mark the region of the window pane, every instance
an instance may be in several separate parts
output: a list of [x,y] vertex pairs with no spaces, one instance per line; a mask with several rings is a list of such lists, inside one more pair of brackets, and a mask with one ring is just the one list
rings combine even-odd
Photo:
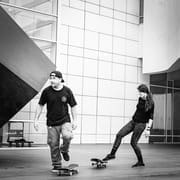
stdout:
[[56,48],[56,44],[51,42],[40,40],[34,40],[34,41],[37,45],[46,55],[54,64],[55,62],[55,56]]
[[55,41],[56,39],[56,18],[54,17],[49,16],[24,10],[12,7],[4,6],[3,7],[8,13],[16,22],[30,37],[40,38],[52,41]]
[[0,0],[0,2],[1,2],[13,5],[19,6],[25,8],[39,11],[50,14],[57,14],[57,0]]

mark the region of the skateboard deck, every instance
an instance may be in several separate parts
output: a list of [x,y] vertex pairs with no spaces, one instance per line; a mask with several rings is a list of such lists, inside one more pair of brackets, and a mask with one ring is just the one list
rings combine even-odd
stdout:
[[100,159],[96,158],[92,158],[91,160],[92,162],[92,166],[95,166],[97,168],[106,168],[107,161],[104,161]]
[[78,173],[77,167],[80,165],[76,164],[70,164],[70,165],[62,167],[63,168],[58,169],[57,175],[60,176],[71,176],[75,174],[79,174]]

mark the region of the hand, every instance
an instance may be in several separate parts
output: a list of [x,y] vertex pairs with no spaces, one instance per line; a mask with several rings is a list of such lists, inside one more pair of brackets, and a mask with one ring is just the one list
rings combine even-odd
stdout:
[[73,121],[72,124],[72,128],[74,131],[77,127],[77,125],[76,121]]
[[147,129],[145,131],[145,137],[149,137],[150,133],[150,131],[151,130]]
[[37,132],[39,129],[39,124],[36,120],[34,123],[34,128]]

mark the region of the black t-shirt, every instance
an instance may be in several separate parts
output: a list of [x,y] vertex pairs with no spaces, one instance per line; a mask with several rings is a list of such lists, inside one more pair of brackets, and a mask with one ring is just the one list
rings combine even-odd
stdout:
[[136,107],[136,110],[134,114],[132,119],[136,122],[141,123],[146,123],[150,120],[148,119],[153,119],[154,109],[154,103],[152,106],[147,112],[145,109],[145,100],[144,100],[141,98],[139,98],[138,103]]
[[64,85],[62,89],[58,91],[53,89],[52,86],[48,86],[48,87],[44,89],[41,95],[39,102],[40,105],[44,105],[47,104],[47,126],[54,126],[61,125],[66,122],[70,122],[70,116],[68,112],[68,105],[70,105],[72,107],[76,105],[77,104],[73,94],[71,90],[67,87],[65,86]]

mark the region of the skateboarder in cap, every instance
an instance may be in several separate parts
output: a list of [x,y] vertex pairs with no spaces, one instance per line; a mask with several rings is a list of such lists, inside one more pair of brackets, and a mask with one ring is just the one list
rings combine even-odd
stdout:
[[130,121],[121,129],[119,131],[116,135],[116,137],[111,151],[109,155],[108,153],[105,158],[102,160],[107,161],[113,159],[115,159],[115,155],[121,143],[122,138],[132,132],[131,141],[131,145],[136,155],[138,160],[136,164],[132,165],[132,167],[145,166],[140,148],[139,147],[137,144],[144,130],[145,130],[145,134],[148,135],[152,125],[153,119],[154,108],[154,104],[152,96],[150,91],[146,85],[144,84],[142,84],[137,87],[139,94],[138,104],[136,106],[136,110],[133,116],[131,121]]
[[[64,80],[62,76],[62,73],[58,71],[54,71],[52,72],[51,72],[49,77],[50,85],[43,90],[38,103],[34,121],[34,127],[38,132],[39,125],[38,120],[42,112],[43,108],[46,103],[47,107],[47,115],[46,113],[47,121],[47,131],[48,133],[47,142],[50,148],[51,158],[53,167],[52,172],[56,172],[62,165],[61,160],[62,162],[61,153],[65,161],[69,161],[70,158],[68,153],[71,140],[73,137],[72,129],[73,130],[77,128],[76,120],[77,122],[77,115],[76,111],[77,103],[73,94],[70,88],[69,88],[63,84]],[[60,139],[60,135],[62,135],[63,142],[61,146],[61,148],[59,143]],[[72,122],[68,111],[68,107],[70,107],[72,116]]]

